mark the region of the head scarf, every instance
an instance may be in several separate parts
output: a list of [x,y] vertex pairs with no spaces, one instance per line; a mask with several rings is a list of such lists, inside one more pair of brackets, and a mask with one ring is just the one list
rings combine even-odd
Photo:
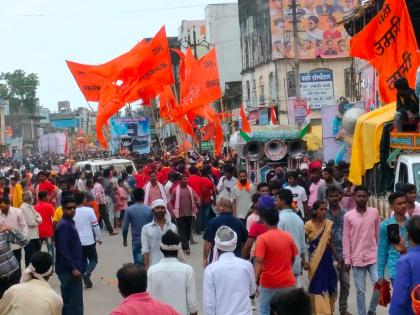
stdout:
[[179,261],[183,262],[187,261],[185,259],[184,253],[181,246],[181,242],[175,245],[168,245],[163,243],[161,239],[160,244],[160,248],[163,250],[172,251],[176,251],[178,252],[178,256],[177,257]]
[[[225,252],[232,252],[236,249],[237,243],[237,236],[236,232],[229,227],[227,226],[222,226],[216,231],[214,242],[215,240],[215,245],[213,249],[213,261],[217,261],[219,257],[218,252],[218,250]],[[233,236],[234,237],[230,240],[228,240],[222,241],[219,235],[223,232],[232,232]]]
[[44,277],[51,275],[52,271],[52,266],[45,272],[41,274],[37,273],[35,268],[34,268],[32,264],[29,264],[29,265],[24,271],[20,280],[20,283],[25,283],[31,280],[33,277],[39,280],[41,280],[45,281]]
[[165,208],[166,210],[166,204],[163,199],[156,199],[156,200],[152,202],[151,207],[151,209],[155,209],[157,207],[161,206]]

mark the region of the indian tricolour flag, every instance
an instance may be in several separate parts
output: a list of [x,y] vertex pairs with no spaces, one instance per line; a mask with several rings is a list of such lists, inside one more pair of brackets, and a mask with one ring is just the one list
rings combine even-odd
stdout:
[[310,113],[310,108],[308,108],[304,122],[299,134],[299,138],[302,138],[307,134],[311,132],[311,128]]
[[243,107],[244,106],[241,106],[240,111],[240,121],[241,125],[239,134],[247,143],[250,139],[251,129],[251,127],[248,120],[244,110]]

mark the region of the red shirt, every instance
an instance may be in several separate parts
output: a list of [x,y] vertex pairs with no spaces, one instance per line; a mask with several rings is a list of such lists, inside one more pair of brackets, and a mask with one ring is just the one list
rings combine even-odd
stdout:
[[157,180],[162,184],[165,185],[168,180],[168,176],[171,171],[171,168],[169,167],[162,167],[162,169],[158,172],[157,176]]
[[192,175],[188,178],[187,183],[187,185],[190,186],[200,199],[202,198],[202,188],[203,178],[197,175]]
[[266,225],[262,223],[255,222],[251,224],[248,236],[256,239],[259,236],[263,234],[267,231],[267,229]]
[[56,188],[55,187],[49,180],[45,180],[44,182],[40,182],[38,186],[38,191],[47,191],[50,196],[53,192],[54,192]]
[[221,174],[220,170],[214,167],[213,168],[212,166],[211,171],[215,177],[219,180],[221,178]]
[[292,268],[292,260],[298,253],[296,246],[290,234],[278,229],[272,229],[260,235],[256,240],[255,257],[263,258],[263,263],[262,272],[260,278],[260,285],[264,288],[287,288],[295,286],[295,279]]
[[53,230],[52,219],[54,215],[54,207],[49,203],[44,201],[40,201],[34,208],[40,214],[42,218],[42,222],[38,225],[39,234],[39,238],[45,238],[52,237],[53,235]]
[[136,188],[143,188],[147,182],[148,180],[146,176],[143,175],[145,174],[139,173],[138,173],[134,175],[133,176],[136,182],[135,187]]
[[215,190],[215,187],[213,181],[206,177],[202,177],[202,193],[201,200],[203,204],[207,205],[212,203],[212,197]]
[[111,315],[153,315],[157,314],[168,315],[182,315],[179,313],[170,306],[152,298],[147,292],[142,293],[137,293],[130,295],[124,299],[120,305],[111,312]]

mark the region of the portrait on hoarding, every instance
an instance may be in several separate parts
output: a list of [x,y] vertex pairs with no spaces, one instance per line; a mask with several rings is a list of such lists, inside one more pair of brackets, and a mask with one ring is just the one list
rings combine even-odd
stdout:
[[[298,54],[300,59],[333,58],[348,57],[350,37],[345,30],[342,24],[337,25],[344,17],[351,13],[354,5],[354,0],[297,0],[298,7],[297,13],[299,33]],[[288,0],[269,0],[270,8],[272,43],[272,59],[294,58],[294,51],[293,47],[294,43],[292,29],[292,12],[290,6],[292,1]]]

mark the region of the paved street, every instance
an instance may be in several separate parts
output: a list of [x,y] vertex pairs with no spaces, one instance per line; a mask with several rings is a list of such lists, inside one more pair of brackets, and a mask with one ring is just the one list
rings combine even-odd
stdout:
[[[98,246],[99,263],[92,277],[94,285],[92,289],[84,290],[85,315],[91,315],[108,314],[114,307],[120,303],[121,297],[118,291],[116,276],[115,275],[118,268],[124,263],[131,262],[132,258],[131,253],[131,246],[124,248],[122,245],[122,239],[121,235],[112,237],[103,232],[104,241],[103,245]],[[196,279],[200,308],[199,314],[202,314],[202,282],[203,270],[201,265],[202,249],[201,237],[195,236],[195,240],[200,240],[200,243],[192,246],[191,255],[187,257],[188,263],[192,265],[196,272]],[[356,314],[356,296],[353,283],[352,284],[351,295],[349,299],[350,307],[349,311],[354,315]],[[50,281],[53,288],[59,291],[59,283],[58,278],[54,275]],[[377,315],[384,315],[388,313],[385,308],[379,306]],[[368,295],[370,298],[370,289]]]

